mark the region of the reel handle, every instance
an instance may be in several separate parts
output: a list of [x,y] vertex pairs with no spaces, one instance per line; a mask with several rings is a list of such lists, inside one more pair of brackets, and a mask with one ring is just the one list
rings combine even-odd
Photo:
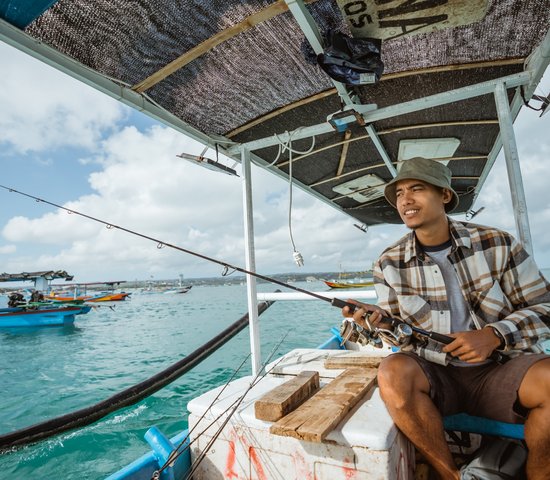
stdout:
[[[455,339],[447,335],[434,332],[429,332],[417,327],[411,326],[414,332],[428,337],[438,342],[446,345],[450,343]],[[351,314],[355,311],[357,307],[356,305],[334,297],[331,301],[332,305],[339,308],[348,307]],[[509,360],[508,356],[504,355],[497,351],[493,351],[491,355],[488,358],[498,363],[502,364]],[[393,318],[385,319],[391,322],[392,327],[395,327],[401,323],[401,321]]]

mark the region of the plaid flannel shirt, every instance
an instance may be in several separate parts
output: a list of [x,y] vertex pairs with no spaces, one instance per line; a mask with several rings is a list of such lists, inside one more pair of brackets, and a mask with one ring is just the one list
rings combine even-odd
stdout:
[[[540,353],[544,351],[539,342],[550,338],[550,285],[539,271],[534,261],[510,234],[493,228],[456,221],[449,218],[452,247],[448,257],[457,274],[460,286],[476,328],[480,329],[489,324],[500,332],[505,340],[504,351],[512,357],[520,353]],[[442,333],[450,333],[451,322],[449,305],[443,278],[438,266],[425,254],[417,243],[415,235],[412,231],[382,253],[374,268],[375,286],[379,300],[377,304],[391,315],[426,330]]]

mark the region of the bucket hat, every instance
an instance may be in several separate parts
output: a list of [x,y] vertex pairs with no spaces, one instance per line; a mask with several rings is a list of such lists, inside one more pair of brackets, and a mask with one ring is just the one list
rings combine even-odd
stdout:
[[386,186],[384,190],[384,194],[389,203],[396,208],[396,183],[401,180],[408,179],[414,179],[423,181],[435,186],[448,189],[452,192],[452,197],[449,203],[445,205],[446,212],[449,213],[457,207],[459,200],[457,193],[451,187],[451,182],[452,172],[447,166],[437,161],[421,157],[415,157],[403,162],[396,176]]

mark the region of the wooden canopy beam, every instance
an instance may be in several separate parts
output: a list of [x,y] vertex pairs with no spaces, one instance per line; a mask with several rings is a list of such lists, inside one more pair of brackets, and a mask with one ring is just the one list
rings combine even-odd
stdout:
[[[131,90],[142,93],[166,78],[195,59],[222,43],[245,31],[249,30],[258,24],[266,21],[288,11],[288,6],[284,0],[277,0],[276,2],[254,14],[250,15],[240,22],[218,33],[197,45],[139,83],[133,86]],[[306,3],[312,3],[318,0],[306,0]]]
[[[343,174],[339,176],[332,177],[327,179],[316,182],[307,186],[311,188],[317,186],[327,183],[336,181],[351,175],[364,172],[378,168],[384,167],[387,165],[384,163],[377,164],[365,167],[349,172]],[[477,156],[467,156],[436,159],[439,160],[451,161],[460,160],[485,160],[488,158],[487,155],[479,155]],[[460,178],[458,177],[452,177],[455,178]]]
[[351,130],[346,130],[345,133],[344,137],[344,141],[341,152],[340,157],[338,168],[336,173],[336,177],[342,174],[345,164],[345,162],[347,158],[347,154],[349,146],[349,141],[347,141],[351,138],[352,134]]

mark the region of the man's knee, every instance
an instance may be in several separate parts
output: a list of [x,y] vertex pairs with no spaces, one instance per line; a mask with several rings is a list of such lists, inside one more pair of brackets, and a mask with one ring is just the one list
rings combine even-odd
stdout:
[[418,363],[412,358],[405,355],[396,354],[386,357],[381,363],[378,370],[378,383],[382,397],[385,401],[392,397],[395,399],[400,397],[404,399],[409,398],[416,392],[420,392],[425,393],[429,392],[429,383],[424,373]]
[[519,388],[518,394],[520,402],[525,408],[531,409],[543,406],[550,408],[550,358],[536,362],[528,369]]

